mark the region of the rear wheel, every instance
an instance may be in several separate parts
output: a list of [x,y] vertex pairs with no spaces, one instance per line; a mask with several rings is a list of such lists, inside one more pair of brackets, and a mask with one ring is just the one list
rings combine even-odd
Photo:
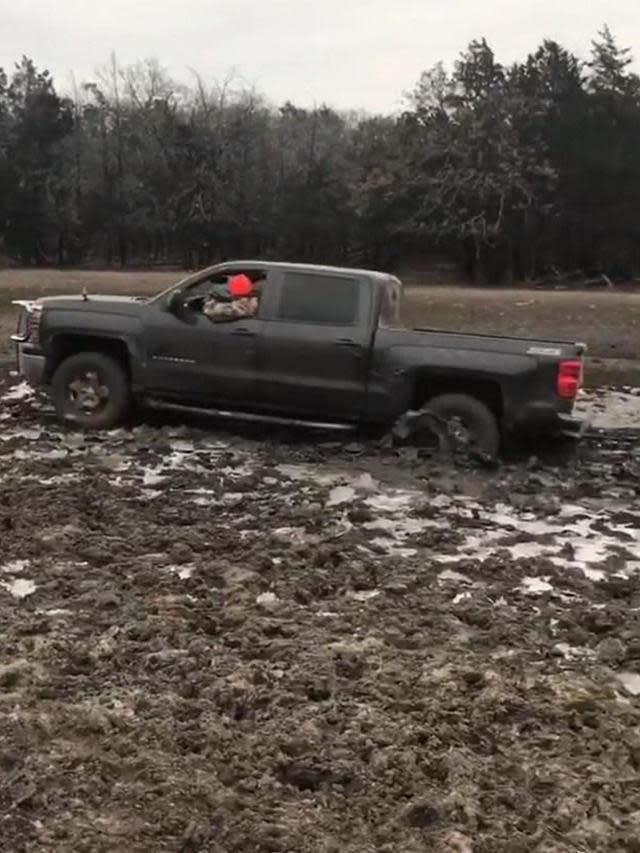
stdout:
[[52,381],[52,391],[54,404],[59,417],[86,429],[109,429],[121,423],[131,409],[131,394],[130,385],[124,369],[116,360],[102,353],[86,352],[73,355],[63,361],[55,371]]
[[464,394],[446,394],[432,398],[421,410],[436,415],[446,426],[446,430],[455,449],[479,454],[494,459],[498,454],[500,447],[500,431],[496,417],[484,403],[474,397]]

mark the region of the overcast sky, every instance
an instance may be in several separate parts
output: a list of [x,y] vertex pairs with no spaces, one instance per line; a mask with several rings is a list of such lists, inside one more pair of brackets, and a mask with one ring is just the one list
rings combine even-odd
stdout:
[[100,0],[0,0],[0,66],[9,67],[24,53],[53,73],[60,88],[67,88],[73,71],[78,80],[89,80],[114,50],[122,65],[154,56],[176,79],[189,80],[189,68],[194,68],[207,78],[223,79],[232,69],[277,103],[289,99],[302,106],[325,102],[340,108],[364,108],[370,111],[392,111],[400,106],[403,92],[411,88],[421,72],[441,59],[450,65],[470,40],[485,35],[503,63],[522,58],[548,36],[581,55],[587,55],[592,38],[606,21],[623,46],[630,46],[640,58],[640,0],[393,0]]

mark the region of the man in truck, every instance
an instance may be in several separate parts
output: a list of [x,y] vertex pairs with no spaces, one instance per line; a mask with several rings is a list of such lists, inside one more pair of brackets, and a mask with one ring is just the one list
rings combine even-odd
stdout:
[[238,274],[230,277],[226,285],[219,286],[206,298],[202,311],[212,322],[223,322],[238,319],[256,317],[259,301],[258,292],[255,285],[246,274]]

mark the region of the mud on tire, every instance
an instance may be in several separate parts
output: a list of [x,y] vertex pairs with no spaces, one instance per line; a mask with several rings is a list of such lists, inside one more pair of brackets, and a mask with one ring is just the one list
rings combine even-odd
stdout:
[[83,352],[71,356],[64,360],[55,371],[52,381],[52,395],[57,414],[62,419],[85,429],[107,429],[118,425],[125,418],[131,407],[131,393],[129,381],[123,367],[110,356],[96,352]]
[[469,395],[463,394],[445,394],[433,398],[423,407],[423,411],[428,411],[437,415],[449,424],[455,435],[456,423],[465,434],[468,445],[468,450],[478,452],[493,459],[498,455],[500,448],[500,431],[496,417],[488,407],[481,401]]

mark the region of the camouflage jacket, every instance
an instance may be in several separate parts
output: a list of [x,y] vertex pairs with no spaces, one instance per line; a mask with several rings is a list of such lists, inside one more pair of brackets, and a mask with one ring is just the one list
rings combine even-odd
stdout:
[[216,299],[208,298],[203,307],[203,312],[208,318],[214,322],[220,322],[244,318],[254,317],[258,309],[258,299],[255,297],[244,297],[228,302],[221,302]]

